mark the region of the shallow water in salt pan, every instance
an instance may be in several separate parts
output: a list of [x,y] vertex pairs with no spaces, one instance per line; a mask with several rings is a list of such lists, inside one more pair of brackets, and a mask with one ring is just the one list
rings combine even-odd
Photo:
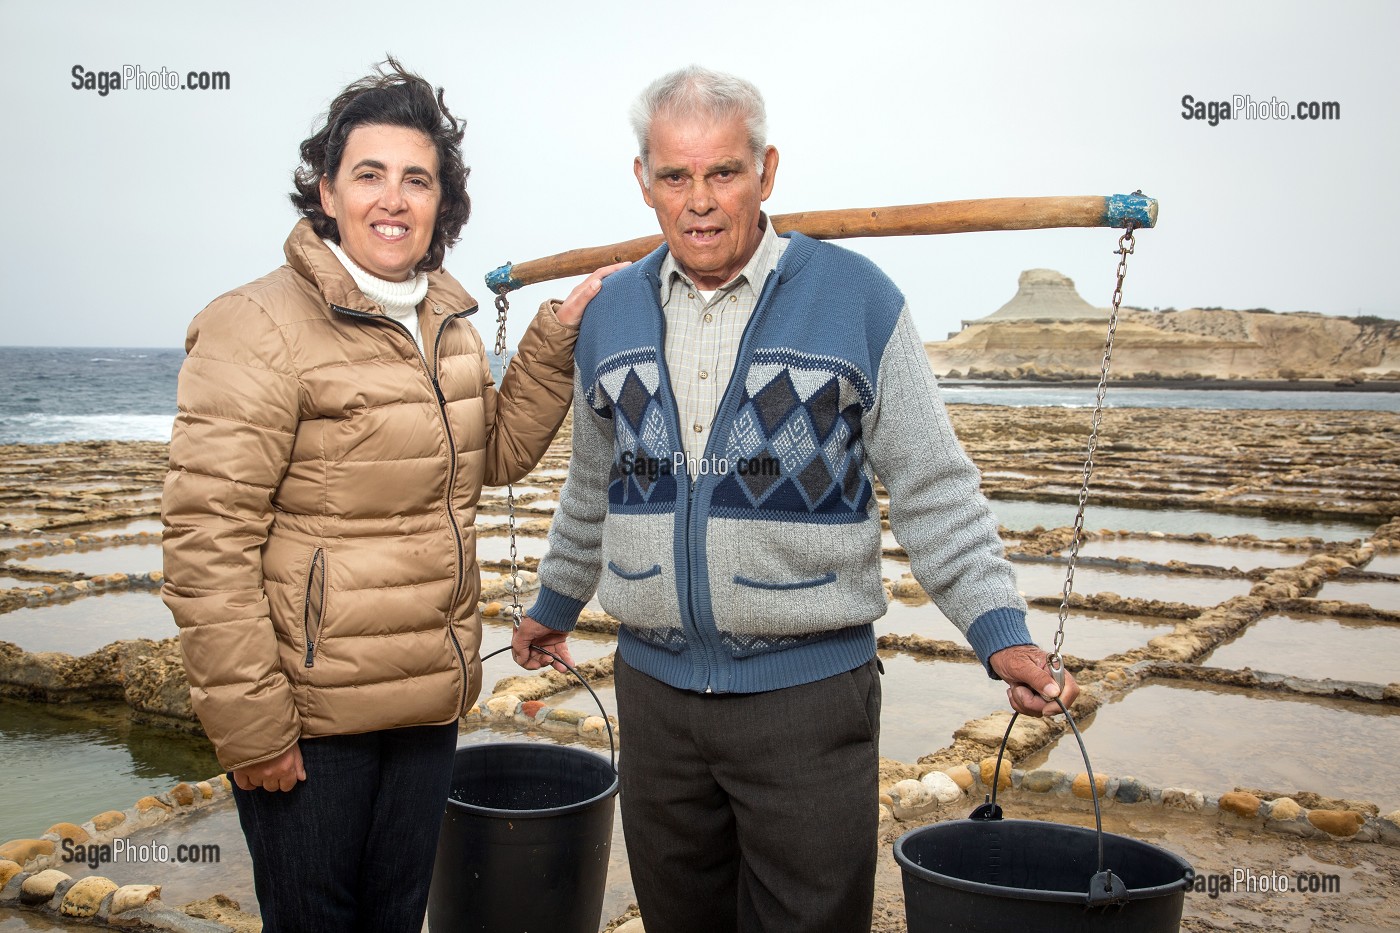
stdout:
[[1236,669],[1246,668],[1313,679],[1332,679],[1383,684],[1400,680],[1400,626],[1349,619],[1337,619],[1291,614],[1281,614],[1259,619],[1233,641],[1221,646],[1200,663],[1206,666]]
[[[1064,651],[1087,660],[1096,660],[1146,645],[1150,639],[1173,632],[1175,623],[1171,620],[1137,616],[1116,616],[1104,614],[1072,613],[1066,617]],[[1048,650],[1053,643],[1054,634],[1058,626],[1058,612],[1031,606],[1027,619],[1027,625],[1036,643]]]
[[953,732],[969,720],[982,717],[1006,705],[1005,686],[989,677],[980,663],[925,659],[883,649],[879,654],[885,670],[882,680],[882,704],[880,750],[882,756],[910,763],[951,743]]
[[[1400,746],[1400,712],[1355,701],[1297,699],[1195,684],[1149,683],[1115,697],[1081,728],[1095,772],[1111,776],[1135,776],[1153,785],[1186,787],[1217,795],[1239,786],[1288,793],[1307,791],[1377,803],[1384,814],[1400,805],[1400,760],[1388,751]],[[1048,767],[1078,774],[1085,769],[1073,736],[1063,736],[1050,748],[1015,764],[1020,768]]]
[[1391,611],[1400,611],[1400,581],[1376,580],[1353,579],[1335,580],[1324,583],[1317,594],[1317,598],[1327,600],[1336,600],[1367,605],[1373,608]]
[[56,651],[78,656],[88,654],[114,641],[139,638],[162,639],[178,636],[178,629],[169,611],[155,592],[129,591],[83,597],[54,604],[22,608],[0,615],[0,641],[9,641],[30,652]]
[[1364,568],[1367,572],[1400,575],[1400,553],[1384,553],[1375,555],[1371,561]]
[[15,561],[15,565],[38,570],[62,570],[91,575],[114,573],[143,574],[161,570],[163,565],[162,551],[159,539],[155,539],[151,543],[126,545],[67,551]]
[[1080,557],[1122,558],[1131,557],[1145,562],[1163,564],[1172,561],[1246,571],[1261,567],[1275,568],[1299,565],[1310,555],[1303,551],[1237,547],[1223,545],[1164,540],[1099,538],[1084,543],[1080,551]]
[[[509,550],[509,536],[504,534],[494,534],[490,535],[478,535],[476,548],[478,561],[493,560],[508,560],[510,555]],[[547,541],[544,537],[517,536],[517,556],[522,557],[542,557],[547,551]]]
[[0,796],[0,839],[34,838],[58,820],[80,823],[105,810],[130,808],[141,795],[164,792],[180,780],[202,780],[221,772],[210,743],[203,738],[132,722],[131,710],[122,703],[67,705],[35,703],[0,698],[0,743],[4,748],[3,792]]
[[[1231,598],[1249,593],[1254,583],[1247,579],[1217,578],[1142,571],[1113,570],[1080,565],[1075,568],[1074,593],[1087,595],[1110,591],[1122,596],[1182,603],[1199,606],[1212,606]],[[1015,561],[1019,589],[1026,597],[1059,596],[1063,588],[1066,572],[1064,563],[1034,563]]]
[[[1123,531],[1178,533],[1206,532],[1216,537],[1225,537],[1242,534],[1255,534],[1259,539],[1274,540],[1289,537],[1316,537],[1330,541],[1369,537],[1374,525],[1337,521],[1308,521],[1273,519],[1255,515],[1190,510],[1135,508],[1095,505],[1091,499],[1085,514],[1085,527],[1094,530],[1107,529]],[[1049,528],[1073,525],[1075,506],[1068,503],[1051,503],[1007,499],[991,501],[993,512],[1000,524],[1010,529],[1023,530],[1039,525]]]

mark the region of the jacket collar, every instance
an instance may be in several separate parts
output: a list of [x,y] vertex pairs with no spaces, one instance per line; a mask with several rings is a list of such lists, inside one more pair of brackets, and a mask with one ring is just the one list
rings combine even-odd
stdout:
[[[316,234],[309,220],[303,218],[297,222],[284,244],[284,251],[288,264],[299,274],[314,284],[328,303],[363,313],[378,314],[383,311],[363,294],[344,267]],[[429,285],[425,300],[429,310],[440,309],[442,316],[473,311],[478,304],[452,275],[440,269],[429,273]]]

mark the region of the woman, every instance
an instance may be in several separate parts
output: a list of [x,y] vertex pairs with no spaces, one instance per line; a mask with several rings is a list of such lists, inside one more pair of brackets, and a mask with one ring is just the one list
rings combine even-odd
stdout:
[[530,326],[498,391],[480,337],[467,320],[477,304],[440,265],[469,215],[461,126],[429,84],[390,59],[376,73],[349,86],[332,102],[325,124],[302,144],[292,201],[302,215],[284,245],[286,265],[211,302],[189,327],[164,496],[165,599],[177,621],[194,708],[234,783],[239,816],[252,854],[257,895],[266,932],[420,929],[460,716],[480,693],[480,629],[474,519],[480,487],[519,480],[539,461],[565,415],[572,391],[572,350],[583,309],[611,267],[594,274],[561,303],[546,303]]

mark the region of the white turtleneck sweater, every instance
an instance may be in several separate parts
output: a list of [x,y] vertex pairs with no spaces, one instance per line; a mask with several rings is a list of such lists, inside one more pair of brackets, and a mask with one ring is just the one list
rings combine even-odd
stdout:
[[424,347],[417,314],[417,307],[425,297],[428,286],[428,275],[421,272],[409,279],[399,282],[387,280],[373,275],[360,267],[336,244],[328,240],[322,240],[346,269],[363,294],[382,308],[385,314],[401,323],[413,336],[422,352]]

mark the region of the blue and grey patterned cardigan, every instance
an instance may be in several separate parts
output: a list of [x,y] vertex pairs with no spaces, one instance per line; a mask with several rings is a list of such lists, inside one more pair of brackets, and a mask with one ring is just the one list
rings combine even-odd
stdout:
[[860,666],[875,653],[873,622],[887,611],[881,571],[881,515],[872,484],[877,476],[889,491],[891,531],[911,556],[912,572],[984,660],[1001,648],[1031,642],[1012,567],[1003,556],[997,526],[979,489],[979,474],[956,440],[901,293],[873,263],[845,249],[790,233],[790,244],[760,293],[703,457],[687,460],[663,352],[665,319],[658,300],[664,247],[607,280],[586,311],[577,345],[572,459],[540,572],[542,591],[528,615],[549,627],[569,631],[595,590],[603,608],[623,623],[618,648],[626,663],[673,686],[697,691],[756,692],[813,681]]

